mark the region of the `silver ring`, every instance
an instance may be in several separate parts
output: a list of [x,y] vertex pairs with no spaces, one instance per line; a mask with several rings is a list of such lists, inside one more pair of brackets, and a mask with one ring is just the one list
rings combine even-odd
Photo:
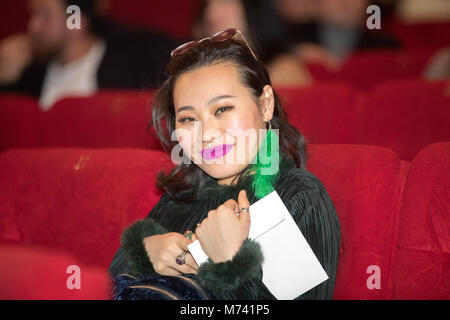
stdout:
[[245,208],[241,208],[239,209],[239,213],[242,212],[249,212],[249,208],[247,207]]
[[183,251],[181,254],[176,257],[176,263],[179,265],[184,265],[185,263],[186,255],[186,251]]

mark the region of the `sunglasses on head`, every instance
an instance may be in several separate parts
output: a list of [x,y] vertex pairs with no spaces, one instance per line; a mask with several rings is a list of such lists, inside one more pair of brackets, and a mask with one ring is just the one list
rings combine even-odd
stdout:
[[185,43],[174,49],[171,53],[171,57],[173,58],[176,56],[182,55],[191,49],[200,45],[203,41],[208,40],[213,43],[218,42],[222,42],[233,38],[236,34],[240,35],[242,39],[257,62],[258,60],[255,54],[251,48],[249,44],[242,33],[239,29],[230,28],[223,31],[218,32],[213,35],[209,37],[204,38],[200,40],[196,40]]

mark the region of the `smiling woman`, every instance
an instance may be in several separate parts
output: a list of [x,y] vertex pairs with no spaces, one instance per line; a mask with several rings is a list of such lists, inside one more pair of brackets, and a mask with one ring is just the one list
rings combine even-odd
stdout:
[[[333,295],[340,240],[340,226],[334,206],[321,182],[304,168],[306,159],[303,137],[287,120],[279,99],[272,86],[266,69],[240,32],[227,30],[212,37],[186,44],[174,50],[168,67],[169,77],[157,92],[152,111],[153,125],[167,152],[181,146],[183,157],[191,161],[182,161],[168,174],[159,176],[158,185],[166,192],[145,219],[138,221],[124,231],[121,246],[111,264],[110,272],[113,277],[126,273],[159,281],[163,276],[166,283],[173,283],[173,276],[188,276],[212,297],[220,299],[265,299],[274,297],[262,282],[262,269],[263,255],[259,244],[248,238],[250,223],[249,206],[270,192],[276,190],[327,273],[328,280],[297,298],[302,299],[330,299]],[[186,247],[197,238],[209,261],[199,267]],[[178,295],[187,298],[188,289],[177,285]],[[264,171],[268,166],[277,168],[271,171]],[[137,298],[123,295],[118,298]],[[243,39],[235,39],[236,34]]]
[[[235,146],[243,133],[252,130],[256,132],[265,128],[265,124],[272,119],[273,111],[273,93],[271,87],[267,84],[260,103],[256,101],[248,89],[240,83],[238,69],[232,64],[224,62],[209,66],[205,66],[184,74],[179,77],[174,89],[174,104],[176,115],[176,122],[175,127],[177,131],[188,132],[190,136],[187,140],[184,135],[180,144],[190,159],[195,157],[195,145],[201,146],[201,158],[208,160],[222,158]],[[200,161],[197,166],[208,175],[218,180],[219,184],[229,184],[238,174],[244,170],[255,156],[259,148],[259,143],[251,142],[249,137],[256,137],[257,134],[245,136],[243,153],[245,157],[244,161],[237,161],[237,152],[233,153],[236,158],[231,161]],[[196,90],[189,90],[192,83],[196,83]],[[188,109],[182,106],[187,104],[193,106]],[[193,126],[197,122],[202,125]],[[261,105],[260,109],[257,104]]]

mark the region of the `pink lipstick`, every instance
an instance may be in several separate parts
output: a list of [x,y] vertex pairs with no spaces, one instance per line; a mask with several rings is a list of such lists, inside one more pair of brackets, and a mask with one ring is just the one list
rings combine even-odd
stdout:
[[202,156],[205,160],[210,160],[219,158],[225,156],[231,149],[234,145],[232,144],[222,144],[224,145],[220,145],[210,148],[203,149],[201,152]]

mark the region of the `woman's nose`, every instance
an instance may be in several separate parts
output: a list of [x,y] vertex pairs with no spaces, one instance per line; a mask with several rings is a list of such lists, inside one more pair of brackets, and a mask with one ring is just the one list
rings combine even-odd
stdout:
[[202,142],[207,144],[212,142],[221,138],[222,134],[222,132],[221,131],[213,121],[202,121],[201,126],[202,124]]

